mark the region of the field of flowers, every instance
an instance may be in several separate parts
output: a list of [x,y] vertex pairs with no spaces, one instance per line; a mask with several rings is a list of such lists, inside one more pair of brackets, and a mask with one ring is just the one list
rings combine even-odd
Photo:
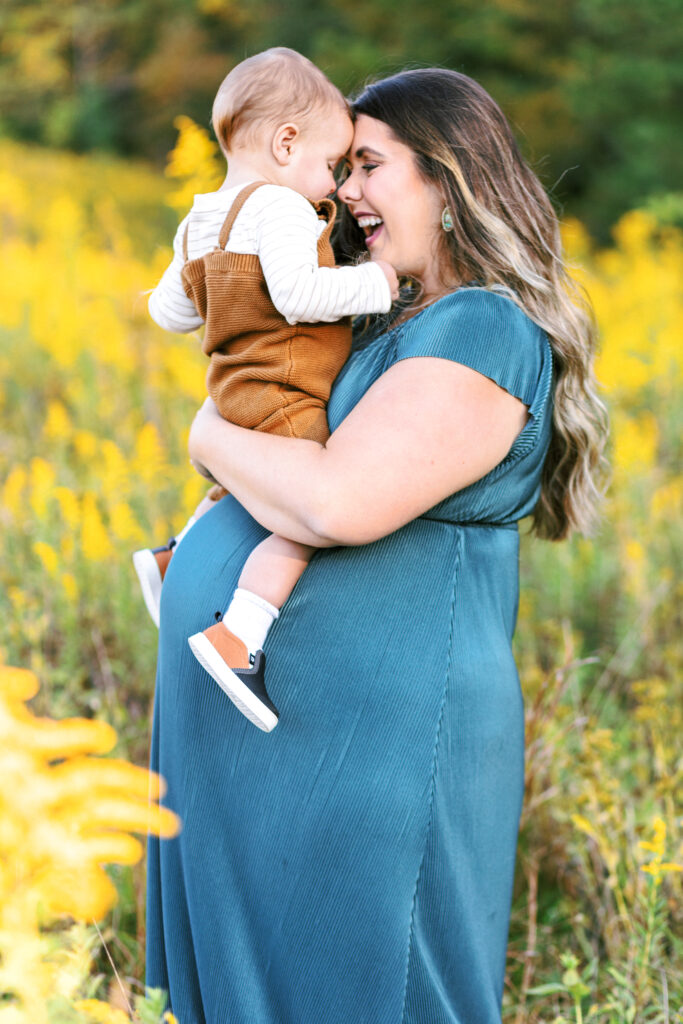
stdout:
[[[37,883],[47,870],[34,844],[47,843],[48,832],[32,830],[27,801],[0,800],[0,1023],[160,1021],[164,1003],[155,993],[143,1000],[144,872],[131,836],[143,819],[121,803],[140,795],[141,778],[125,760],[146,764],[156,636],[136,584],[129,553],[138,546],[162,542],[182,525],[206,487],[187,464],[186,439],[192,415],[204,396],[204,359],[195,338],[166,335],[148,320],[145,297],[166,264],[175,223],[194,191],[210,189],[218,173],[214,149],[204,132],[183,118],[166,180],[145,167],[101,157],[81,157],[0,142],[0,526],[4,539],[0,573],[0,665],[22,667],[0,669],[0,768],[5,786],[12,773],[43,801],[54,770],[66,777],[71,758],[89,756],[92,791],[61,795],[44,814],[68,846],[68,869],[92,878],[93,901],[51,903]],[[505,1024],[673,1022],[683,1019],[681,791],[683,708],[680,581],[676,576],[683,478],[680,473],[683,235],[635,210],[615,225],[613,247],[597,252],[579,223],[565,223],[566,249],[594,304],[602,336],[598,371],[611,411],[613,473],[600,534],[557,546],[524,538],[517,652],[527,706],[527,784],[504,1004]],[[62,994],[40,1010],[20,1001],[38,961],[46,992]],[[55,736],[30,756],[30,735]],[[50,719],[87,718],[65,730]],[[92,758],[115,744],[117,760]],[[98,863],[114,863],[103,880]]]

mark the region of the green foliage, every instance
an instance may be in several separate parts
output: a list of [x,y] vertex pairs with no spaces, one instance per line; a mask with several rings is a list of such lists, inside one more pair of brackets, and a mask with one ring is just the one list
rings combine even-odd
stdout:
[[48,1014],[49,1024],[88,1024],[86,1017],[75,1008],[72,1001],[63,996],[56,996],[48,1003]]
[[135,1007],[136,1015],[139,1020],[139,1024],[160,1024],[166,1008],[167,1000],[167,995],[163,990],[159,989],[147,988],[144,996],[138,996],[135,1000]]
[[467,73],[487,86],[511,119],[530,158],[561,205],[580,217],[605,241],[608,228],[624,210],[678,189],[682,157],[679,124],[683,31],[678,0],[567,0],[557,5],[538,0],[448,0],[423,5],[406,0],[248,0],[100,0],[88,4],[74,0],[5,0],[0,16],[0,131],[24,138],[77,149],[101,148],[162,158],[173,142],[173,117],[184,113],[205,126],[217,84],[243,55],[274,45],[291,45],[318,63],[344,91],[352,92],[370,77],[382,76],[406,66],[442,65]]

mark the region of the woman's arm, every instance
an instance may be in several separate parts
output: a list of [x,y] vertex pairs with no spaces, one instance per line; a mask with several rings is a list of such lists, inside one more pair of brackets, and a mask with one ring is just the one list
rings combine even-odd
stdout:
[[504,458],[527,420],[526,406],[483,375],[462,365],[443,358],[420,357],[399,361],[378,379],[323,446],[312,441],[280,437],[238,427],[223,420],[208,399],[193,422],[190,438],[190,456],[208,469],[265,528],[287,538],[317,547],[368,544],[398,529],[456,491],[484,476]]

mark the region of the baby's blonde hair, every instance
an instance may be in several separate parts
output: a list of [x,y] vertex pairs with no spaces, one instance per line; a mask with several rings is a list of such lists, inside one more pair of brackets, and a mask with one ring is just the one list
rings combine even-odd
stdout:
[[291,121],[306,131],[320,112],[334,107],[349,112],[348,103],[335,85],[307,58],[295,51],[285,47],[275,47],[247,58],[230,71],[219,87],[213,104],[212,123],[217,139],[224,153],[237,144],[249,144],[261,130]]

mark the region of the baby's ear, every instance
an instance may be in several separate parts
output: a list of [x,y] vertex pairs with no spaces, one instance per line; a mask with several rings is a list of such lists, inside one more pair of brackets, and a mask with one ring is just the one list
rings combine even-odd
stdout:
[[275,130],[272,140],[272,153],[278,163],[284,166],[290,161],[294,147],[300,136],[300,128],[294,123],[288,122],[281,125]]

